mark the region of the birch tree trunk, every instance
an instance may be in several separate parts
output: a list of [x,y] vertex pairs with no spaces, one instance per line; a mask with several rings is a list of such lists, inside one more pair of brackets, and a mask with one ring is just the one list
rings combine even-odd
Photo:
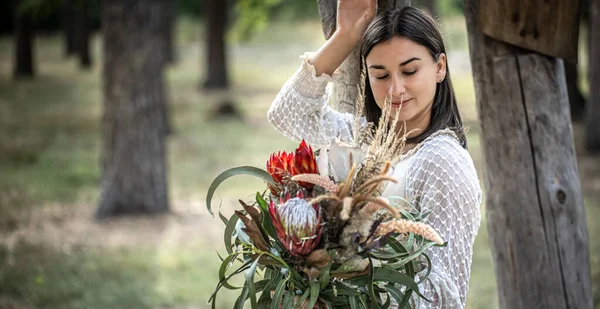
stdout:
[[[463,0],[469,39],[470,54],[473,71],[485,166],[486,216],[498,288],[499,308],[523,309],[528,308],[592,308],[591,286],[588,235],[573,141],[564,68],[562,60],[521,49],[486,36],[481,30],[478,0]],[[531,20],[531,12],[515,11],[513,21]]]
[[162,0],[106,0],[103,4],[102,20],[104,39],[104,54],[103,75],[104,91],[103,142],[103,169],[100,204],[95,217],[100,218],[126,213],[158,213],[165,212],[169,210],[165,160],[165,119],[163,106],[165,103],[163,75],[164,59],[162,53],[163,49],[160,29],[161,25],[160,9]]

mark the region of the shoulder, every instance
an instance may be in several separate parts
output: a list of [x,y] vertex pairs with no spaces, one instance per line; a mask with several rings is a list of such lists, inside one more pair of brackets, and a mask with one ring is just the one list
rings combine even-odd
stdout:
[[412,155],[412,164],[411,164],[408,177],[417,187],[422,186],[426,183],[449,186],[455,189],[462,189],[479,190],[479,181],[475,167],[469,152],[461,146],[455,135],[449,132],[441,132],[421,143]]

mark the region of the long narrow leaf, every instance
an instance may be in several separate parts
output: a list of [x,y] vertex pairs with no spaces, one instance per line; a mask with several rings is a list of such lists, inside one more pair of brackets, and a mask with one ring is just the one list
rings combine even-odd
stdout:
[[371,257],[368,258],[369,264],[369,276],[371,279],[369,283],[367,285],[368,292],[371,299],[377,309],[381,309],[381,308],[377,299],[375,295],[374,288],[374,266]]
[[267,203],[259,193],[257,192],[256,196],[256,200],[261,210],[262,216],[262,227],[265,232],[271,237],[277,241],[278,241],[278,239],[275,228],[270,218],[269,213],[269,209]]
[[223,181],[233,176],[238,175],[250,175],[258,177],[262,179],[268,183],[275,185],[274,181],[270,174],[264,170],[256,167],[248,166],[243,166],[239,167],[236,167],[225,171],[216,177],[213,181],[210,186],[207,194],[206,201],[207,208],[210,214],[214,216],[211,208],[211,204],[212,198],[216,190]]
[[261,255],[259,255],[245,272],[246,281],[246,285],[248,288],[248,293],[250,297],[251,307],[252,309],[256,309],[258,308],[257,304],[256,289],[254,281],[254,276],[256,272],[256,269]]
[[310,289],[306,289],[303,294],[301,298],[297,301],[299,302],[295,304],[294,308],[301,308],[304,303],[308,298],[310,295]]
[[224,283],[223,284],[223,288],[224,287],[231,290],[239,289],[242,287],[236,287],[231,285],[227,282],[225,280],[225,274],[227,270],[232,262],[237,256],[239,254],[235,253],[234,253],[225,258],[220,267],[218,275],[219,275],[219,281]]
[[356,296],[351,296],[349,297],[350,303],[350,308],[353,309],[358,309],[360,308],[359,305],[358,297]]
[[230,219],[229,219],[224,231],[224,241],[225,247],[229,255],[233,252],[232,246],[232,242],[233,234],[235,230],[235,227],[239,218],[236,214],[233,214]]
[[259,299],[258,304],[260,308],[267,308],[268,303],[271,299],[271,297],[270,293],[275,290],[280,280],[282,280],[282,276],[280,272],[278,271],[271,270],[267,269],[265,272],[270,274],[270,276],[269,281],[265,287],[261,296]]
[[287,283],[287,279],[283,280],[281,280],[278,285],[273,296],[271,304],[270,309],[279,309],[281,305],[282,301],[282,297],[285,290],[285,287]]
[[310,284],[310,299],[307,308],[314,308],[315,305],[318,299],[320,290],[320,285],[318,281],[312,281]]

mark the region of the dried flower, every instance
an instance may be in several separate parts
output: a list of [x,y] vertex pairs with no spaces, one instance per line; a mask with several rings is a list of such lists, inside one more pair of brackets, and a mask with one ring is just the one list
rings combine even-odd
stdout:
[[412,233],[420,235],[429,240],[434,242],[439,245],[443,245],[444,243],[443,239],[440,236],[431,226],[421,222],[416,222],[403,219],[394,219],[380,224],[376,232],[376,235],[381,236],[394,232],[399,233]]

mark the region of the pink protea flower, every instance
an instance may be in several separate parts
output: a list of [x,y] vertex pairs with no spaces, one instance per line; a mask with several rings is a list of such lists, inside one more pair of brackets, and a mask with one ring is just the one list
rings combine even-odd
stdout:
[[322,235],[321,226],[321,212],[317,205],[310,205],[307,201],[300,197],[289,199],[277,207],[271,199],[269,209],[271,219],[276,230],[277,236],[284,246],[286,250],[295,256],[305,256],[311,253],[318,244]]

